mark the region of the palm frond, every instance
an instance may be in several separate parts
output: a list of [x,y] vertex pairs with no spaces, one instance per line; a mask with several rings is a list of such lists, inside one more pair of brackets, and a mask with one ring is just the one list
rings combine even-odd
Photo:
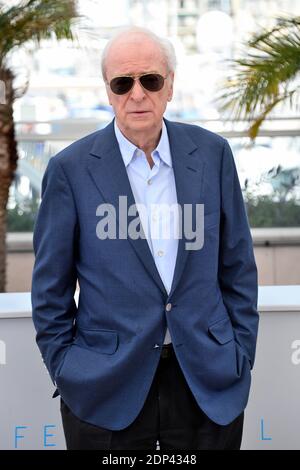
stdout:
[[76,0],[23,0],[17,5],[8,7],[2,2],[0,2],[0,64],[12,49],[25,43],[30,40],[35,40],[38,42],[42,39],[49,38],[53,34],[59,39],[65,38],[69,39],[73,38],[71,26],[72,26],[72,20],[78,16],[76,9]]
[[252,122],[249,132],[251,137],[255,138],[262,123],[269,113],[281,102],[288,98],[292,103],[296,90],[289,90],[292,83],[300,71],[300,17],[294,18],[278,18],[276,26],[270,30],[255,35],[247,44],[248,51],[244,57],[230,62],[233,71],[230,77],[223,83],[221,91],[216,100],[220,110],[230,112],[234,118],[244,119]]

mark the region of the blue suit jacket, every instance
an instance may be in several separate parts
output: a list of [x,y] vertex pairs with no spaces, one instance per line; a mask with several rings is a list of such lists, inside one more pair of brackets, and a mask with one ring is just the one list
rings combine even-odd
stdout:
[[[180,205],[201,203],[205,205],[204,247],[197,251],[186,251],[184,233],[179,245],[172,288],[168,296],[157,269],[146,239],[98,239],[95,228],[100,219],[95,212],[99,204],[106,202],[117,208],[119,195],[128,195],[128,207],[135,202],[114,132],[113,122],[103,129],[74,143],[50,160],[42,182],[42,200],[34,231],[34,249],[36,257],[32,281],[32,297],[33,319],[37,334],[37,342],[51,377],[64,401],[79,418],[92,424],[114,430],[126,428],[137,416],[145,401],[158,364],[167,326],[170,332],[176,355],[188,384],[200,407],[216,423],[226,425],[242,412],[247,403],[254,360],[258,325],[257,302],[257,274],[250,232],[238,178],[230,147],[225,139],[198,126],[165,121],[170,142],[178,201]],[[74,300],[77,278],[80,286],[78,309]],[[173,304],[170,312],[164,307],[169,303]],[[121,223],[116,210],[117,224]]]

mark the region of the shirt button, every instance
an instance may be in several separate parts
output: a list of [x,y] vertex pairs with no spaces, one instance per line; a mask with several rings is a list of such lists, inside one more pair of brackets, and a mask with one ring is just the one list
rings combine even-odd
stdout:
[[147,181],[148,185],[151,185],[152,184],[152,180],[150,179]]
[[160,250],[157,252],[157,253],[159,257],[162,257],[164,255],[164,251]]
[[172,307],[172,305],[173,304],[169,303],[168,304],[167,303],[165,308],[167,312],[171,311]]

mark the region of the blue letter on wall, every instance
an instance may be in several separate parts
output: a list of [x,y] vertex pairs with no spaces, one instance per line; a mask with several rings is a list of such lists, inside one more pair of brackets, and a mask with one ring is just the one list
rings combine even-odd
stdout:
[[52,437],[55,435],[53,434],[48,434],[47,432],[47,428],[54,428],[57,426],[53,425],[45,425],[44,428],[44,447],[52,447],[57,445],[53,443],[47,443],[47,437]]
[[24,435],[19,435],[18,432],[19,429],[25,429],[29,426],[16,426],[15,429],[15,449],[19,448],[18,447],[18,439],[20,439],[24,438]]

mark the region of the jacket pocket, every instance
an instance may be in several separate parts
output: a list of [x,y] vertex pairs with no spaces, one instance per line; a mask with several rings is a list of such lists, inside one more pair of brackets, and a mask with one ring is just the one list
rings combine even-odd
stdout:
[[231,318],[226,317],[214,323],[208,327],[208,329],[210,333],[219,344],[225,344],[233,340],[234,339],[234,335],[232,325],[230,319]]
[[117,351],[119,341],[118,332],[114,330],[92,329],[85,329],[81,328],[77,330],[77,332],[73,344],[85,348],[90,349],[96,352],[103,354],[113,354]]

